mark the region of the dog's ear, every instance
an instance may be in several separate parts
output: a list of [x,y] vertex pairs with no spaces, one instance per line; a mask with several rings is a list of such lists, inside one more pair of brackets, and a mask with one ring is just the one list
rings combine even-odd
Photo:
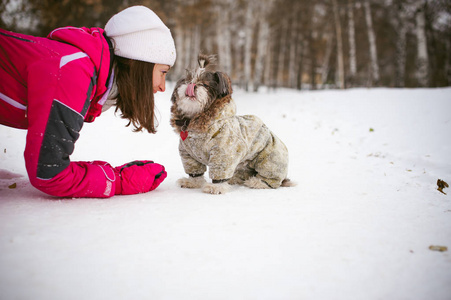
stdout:
[[214,75],[215,75],[215,79],[218,85],[218,89],[219,95],[221,98],[231,94],[232,92],[232,86],[231,81],[229,77],[226,73],[220,72],[215,72]]

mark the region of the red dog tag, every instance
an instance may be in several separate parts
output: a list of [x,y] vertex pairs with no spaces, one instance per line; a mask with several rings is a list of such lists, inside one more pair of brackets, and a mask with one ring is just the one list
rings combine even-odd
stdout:
[[180,136],[183,141],[187,138],[188,134],[188,131],[181,131],[180,134]]

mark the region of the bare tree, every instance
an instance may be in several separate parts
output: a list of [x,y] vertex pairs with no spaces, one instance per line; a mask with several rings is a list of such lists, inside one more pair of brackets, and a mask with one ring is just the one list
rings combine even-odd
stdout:
[[298,53],[297,49],[302,46],[301,43],[300,37],[302,37],[301,33],[299,13],[300,7],[300,2],[295,2],[292,7],[291,16],[291,28],[289,50],[288,78],[288,86],[292,88],[296,88],[299,64],[299,58],[297,54]]
[[379,68],[377,52],[376,43],[376,37],[374,31],[371,12],[371,6],[369,0],[364,0],[363,2],[365,14],[365,18],[367,26],[367,32],[369,43],[370,57],[370,61],[371,81],[370,85],[374,85],[379,83]]
[[451,42],[450,40],[446,40],[445,49],[446,49],[445,54],[446,52],[445,61],[445,66],[444,71],[445,77],[447,80],[447,84],[450,85],[451,85]]
[[[265,67],[266,62],[265,57],[270,57],[269,48],[270,29],[268,20],[269,16],[268,15],[272,8],[273,0],[266,0],[264,4],[259,6],[258,19],[258,24],[259,28],[258,30],[257,47],[257,51],[255,61],[255,66],[253,82],[253,90],[257,91],[262,81],[263,71]],[[269,68],[269,63],[267,63],[265,68]]]
[[415,15],[416,25],[416,29],[415,29],[417,40],[417,62],[416,60],[417,69],[416,76],[418,80],[418,84],[424,87],[428,85],[429,77],[429,61],[427,45],[427,40],[425,30],[425,16],[424,11],[425,1],[421,0],[416,3],[418,8]]
[[310,3],[309,11],[310,19],[308,22],[308,28],[307,26],[308,33],[306,41],[305,41],[308,46],[309,68],[310,85],[310,89],[316,90],[317,86],[317,82],[316,78],[317,72],[317,57],[316,52],[315,37],[318,33],[316,26],[317,16],[316,9],[318,4],[314,4],[312,0]]
[[246,91],[249,91],[249,85],[251,81],[252,69],[251,61],[252,55],[252,49],[254,33],[255,23],[256,25],[255,19],[256,20],[253,16],[255,12],[255,1],[249,1],[247,5],[246,11],[245,24],[245,34],[244,57],[244,80],[243,84]]
[[226,73],[231,74],[232,72],[232,54],[231,47],[232,43],[231,36],[230,11],[231,5],[230,0],[226,1],[221,1],[219,0],[216,5],[217,19],[217,40],[219,59],[219,65]]
[[347,10],[348,22],[348,31],[349,53],[349,76],[351,79],[351,81],[353,81],[355,77],[357,72],[356,51],[355,31],[354,12],[354,1],[352,0],[348,0]]
[[181,61],[183,56],[183,53],[186,53],[184,40],[185,34],[184,36],[184,31],[182,26],[177,24],[174,30],[174,34],[175,44],[177,48],[177,59],[174,66],[173,76],[177,78],[181,77],[186,67]]
[[323,62],[321,69],[321,88],[323,88],[326,84],[330,69],[330,62],[332,54],[332,51],[334,47],[335,43],[334,35],[330,33],[325,33],[326,43],[326,49]]
[[339,13],[338,5],[336,0],[332,0],[334,17],[335,28],[336,30],[337,52],[337,73],[338,75],[336,81],[337,86],[341,89],[344,89],[345,85],[344,78],[344,65],[343,50],[342,35],[342,31]]
[[285,66],[285,62],[287,50],[287,45],[289,26],[289,20],[290,19],[286,18],[282,21],[280,29],[280,39],[277,64],[277,86],[281,88],[284,84]]
[[395,0],[393,3],[393,8],[390,12],[390,19],[394,29],[396,33],[396,65],[395,76],[394,80],[397,87],[405,87],[405,77],[406,59],[407,31],[408,27],[407,24],[408,8],[406,4],[405,0]]
[[[266,52],[265,63],[264,82],[268,88],[275,88],[274,72],[275,68],[274,53],[275,45],[275,41],[273,38],[269,39]],[[270,31],[269,35],[274,37],[273,28],[272,30],[270,26]]]

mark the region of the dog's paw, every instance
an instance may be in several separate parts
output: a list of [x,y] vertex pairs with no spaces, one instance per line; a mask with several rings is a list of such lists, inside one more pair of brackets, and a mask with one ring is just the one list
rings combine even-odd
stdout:
[[252,177],[250,178],[244,182],[244,185],[250,188],[257,189],[270,189],[271,187],[266,183],[260,179],[256,177]]
[[288,179],[284,179],[281,184],[281,187],[292,187],[297,186],[297,183],[287,178]]
[[177,180],[177,184],[182,188],[190,188],[192,189],[197,188],[201,188],[206,182],[205,178],[202,176],[198,177],[193,177],[185,178],[181,178]]
[[230,185],[226,182],[222,182],[224,183],[206,183],[203,187],[202,191],[205,193],[214,194],[224,194],[229,191],[230,187]]
[[236,177],[232,177],[228,182],[229,185],[240,185],[244,184],[244,180],[240,179],[242,178]]

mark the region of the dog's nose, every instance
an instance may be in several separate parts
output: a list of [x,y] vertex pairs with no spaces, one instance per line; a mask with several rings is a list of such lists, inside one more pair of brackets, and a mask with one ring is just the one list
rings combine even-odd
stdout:
[[190,84],[189,83],[186,89],[186,93],[185,91],[186,96],[191,97],[195,97],[195,92],[194,94],[195,88],[195,84],[193,83]]

